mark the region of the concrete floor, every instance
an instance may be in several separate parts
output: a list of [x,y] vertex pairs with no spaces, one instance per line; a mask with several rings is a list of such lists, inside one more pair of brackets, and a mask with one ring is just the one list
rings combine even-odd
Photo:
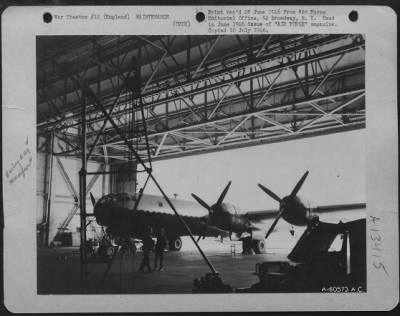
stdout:
[[[143,254],[139,252],[134,255],[117,256],[106,278],[102,287],[100,287],[103,274],[107,266],[106,262],[88,263],[88,292],[93,294],[100,293],[108,294],[119,293],[151,294],[166,293],[172,294],[179,293],[192,293],[193,288],[193,279],[205,276],[210,270],[190,240],[184,240],[184,246],[180,252],[165,252],[164,271],[160,272],[146,273],[138,272]],[[77,294],[82,293],[80,285],[80,268],[79,249],[75,247],[65,247],[56,249],[38,248],[38,294]],[[224,283],[228,284],[234,288],[247,287],[257,282],[258,278],[254,275],[255,263],[271,260],[286,260],[286,251],[279,253],[275,250],[268,249],[268,253],[256,255],[241,255],[241,243],[236,242],[236,254],[231,254],[231,242],[220,243],[210,239],[200,241],[202,248],[215,268],[219,273]]]

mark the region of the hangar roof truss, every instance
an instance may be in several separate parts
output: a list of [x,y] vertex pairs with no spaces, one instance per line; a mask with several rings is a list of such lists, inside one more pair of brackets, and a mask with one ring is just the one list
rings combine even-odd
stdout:
[[[58,138],[58,145],[53,154],[67,156],[81,156],[81,118],[82,92],[86,87],[95,94],[127,137],[138,149],[139,154],[145,158],[147,153],[141,112],[128,84],[133,72],[131,59],[136,58],[140,67],[142,103],[152,158],[160,159],[319,135],[346,131],[365,127],[365,40],[361,34],[294,34],[288,35],[171,36],[75,36],[39,37],[37,41],[37,109],[38,151],[44,150],[51,134]],[[87,100],[87,144],[93,147],[91,159],[102,161],[130,159],[124,142],[92,100]],[[135,121],[133,134],[132,117]]]

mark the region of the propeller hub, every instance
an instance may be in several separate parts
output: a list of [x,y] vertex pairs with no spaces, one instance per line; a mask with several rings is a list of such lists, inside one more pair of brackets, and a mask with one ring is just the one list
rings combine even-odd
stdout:
[[209,206],[206,202],[196,195],[192,193],[193,198],[201,205],[206,208],[209,214],[207,221],[207,226],[215,226],[221,229],[228,230],[231,226],[231,220],[229,213],[227,218],[225,208],[226,204],[223,202],[231,184],[230,180],[219,197],[216,203],[211,206]]
[[281,216],[290,224],[302,226],[307,224],[308,218],[308,214],[307,209],[297,196],[297,194],[303,185],[305,180],[308,175],[309,171],[306,171],[299,181],[297,183],[290,194],[282,199],[280,198],[273,192],[264,186],[260,184],[257,185],[268,195],[275,200],[279,202],[280,209],[278,214],[270,228],[267,232],[265,238],[268,237],[275,227]]
[[282,216],[284,220],[293,225],[299,226],[303,226],[307,224],[308,219],[307,212],[307,208],[298,197],[286,196],[288,197],[282,198],[281,209],[283,209]]

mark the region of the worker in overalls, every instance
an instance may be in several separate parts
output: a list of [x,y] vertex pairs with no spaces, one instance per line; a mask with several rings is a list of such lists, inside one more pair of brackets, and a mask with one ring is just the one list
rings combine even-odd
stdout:
[[159,267],[158,271],[160,272],[163,271],[163,266],[164,252],[167,242],[165,231],[165,230],[162,226],[159,231],[159,233],[157,237],[157,241],[155,247],[154,267],[153,270],[154,272],[157,268],[158,263],[159,261]]
[[152,229],[151,226],[148,230],[148,233],[144,237],[142,241],[143,241],[143,248],[142,246],[143,254],[143,258],[140,267],[140,271],[144,273],[144,268],[147,267],[148,272],[152,272],[152,270],[150,266],[150,253],[152,250],[154,246],[154,242],[152,238]]

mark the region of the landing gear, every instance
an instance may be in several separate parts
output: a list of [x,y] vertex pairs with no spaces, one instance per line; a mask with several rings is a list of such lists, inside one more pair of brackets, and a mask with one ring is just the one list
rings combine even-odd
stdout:
[[241,253],[246,254],[253,254],[253,252],[254,250],[254,253],[259,254],[264,253],[266,248],[265,247],[265,240],[254,240],[250,238],[252,237],[246,237],[248,238],[244,238],[242,242],[243,252]]
[[128,238],[126,240],[121,243],[121,255],[127,257],[134,255],[137,251],[137,247],[135,243],[132,239]]
[[111,259],[113,255],[116,250],[114,246],[110,245],[100,245],[98,252],[100,257],[107,258],[107,259]]
[[253,253],[252,246],[252,241],[251,237],[247,237],[242,240],[242,254],[251,254]]
[[182,241],[180,237],[174,237],[169,240],[169,249],[173,251],[179,251],[182,247]]
[[252,240],[252,245],[253,249],[256,254],[264,253],[265,251],[265,240]]

